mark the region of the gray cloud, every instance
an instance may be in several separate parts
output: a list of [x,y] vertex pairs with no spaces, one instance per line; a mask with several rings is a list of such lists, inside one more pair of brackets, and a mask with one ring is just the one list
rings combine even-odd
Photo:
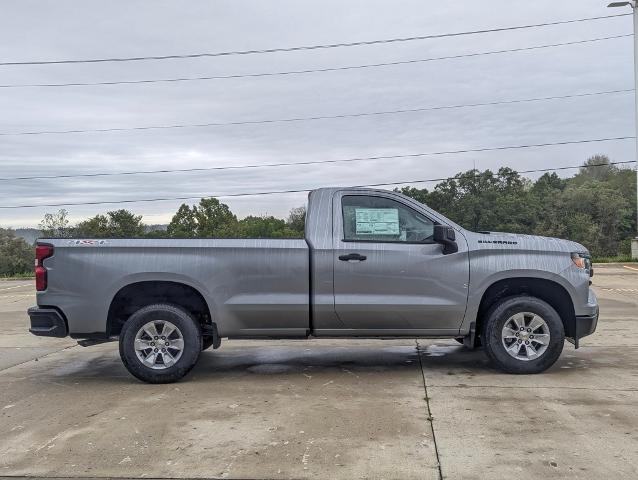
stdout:
[[[567,94],[633,87],[632,40],[627,38],[586,45],[402,66],[302,75],[163,84],[60,88],[6,89],[0,92],[0,132],[234,121],[361,112]],[[279,124],[148,131],[0,137],[0,176],[197,167],[331,159],[583,139],[633,134],[633,94],[616,94],[611,96],[385,116]],[[516,5],[502,0],[481,3],[404,1],[400,2],[191,1],[186,4],[159,1],[55,2],[5,0],[0,21],[0,57],[3,61],[190,53],[340,42],[468,30],[618,13],[606,10],[600,1],[531,2]],[[120,177],[0,182],[1,205],[91,201],[217,194],[398,181],[449,176],[469,168],[497,168],[503,164],[521,170],[578,164],[594,153],[606,153],[619,161],[635,159],[632,141],[342,164]],[[0,67],[0,83],[93,81],[250,73],[394,61],[569,41],[631,32],[631,17],[513,32],[375,46],[236,57],[115,64]],[[272,214],[284,217],[290,208],[305,202],[305,193],[225,199],[238,214]],[[168,221],[181,201],[127,204],[151,223]],[[0,211],[0,225],[33,226],[52,207]],[[69,206],[71,216],[76,220],[117,206]]]

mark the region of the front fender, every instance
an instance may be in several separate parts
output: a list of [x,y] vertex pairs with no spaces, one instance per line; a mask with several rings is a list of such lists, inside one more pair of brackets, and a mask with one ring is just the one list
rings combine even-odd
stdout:
[[471,268],[470,280],[470,284],[466,314],[460,328],[459,335],[466,335],[470,330],[472,322],[476,322],[483,297],[488,288],[497,282],[505,280],[531,278],[550,281],[562,287],[568,294],[574,306],[578,305],[579,299],[578,291],[573,284],[569,282],[567,278],[559,273],[545,270],[525,268],[517,268],[494,272],[490,274],[479,276],[473,273]]

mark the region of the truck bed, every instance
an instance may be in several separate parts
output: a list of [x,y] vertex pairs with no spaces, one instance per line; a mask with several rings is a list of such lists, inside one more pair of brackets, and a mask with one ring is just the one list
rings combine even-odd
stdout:
[[106,321],[110,302],[103,300],[114,298],[121,289],[134,283],[158,279],[188,285],[200,292],[207,304],[213,317],[225,319],[218,327],[220,336],[259,336],[270,335],[278,337],[306,336],[310,326],[309,301],[309,247],[304,239],[106,239],[102,240],[42,239],[38,242],[55,246],[55,254],[47,260],[49,275],[55,278],[46,290],[37,294],[39,307],[54,306],[62,311],[66,317],[70,334],[77,336],[107,331]]

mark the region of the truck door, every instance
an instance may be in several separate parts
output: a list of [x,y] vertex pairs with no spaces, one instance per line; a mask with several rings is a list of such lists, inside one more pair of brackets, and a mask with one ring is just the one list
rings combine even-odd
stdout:
[[469,268],[467,245],[462,235],[458,235],[459,252],[445,255],[442,246],[433,242],[433,232],[436,221],[426,209],[420,210],[397,194],[353,192],[336,192],[333,199],[334,293],[335,307],[342,335],[409,335],[421,333],[434,334],[458,329],[464,317],[468,292]]

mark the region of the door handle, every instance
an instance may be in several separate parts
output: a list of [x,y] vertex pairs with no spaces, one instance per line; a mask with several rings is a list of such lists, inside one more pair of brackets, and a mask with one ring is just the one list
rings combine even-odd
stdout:
[[348,261],[352,260],[365,261],[367,257],[363,255],[361,255],[357,253],[352,253],[345,255],[341,255],[337,258],[342,261]]

